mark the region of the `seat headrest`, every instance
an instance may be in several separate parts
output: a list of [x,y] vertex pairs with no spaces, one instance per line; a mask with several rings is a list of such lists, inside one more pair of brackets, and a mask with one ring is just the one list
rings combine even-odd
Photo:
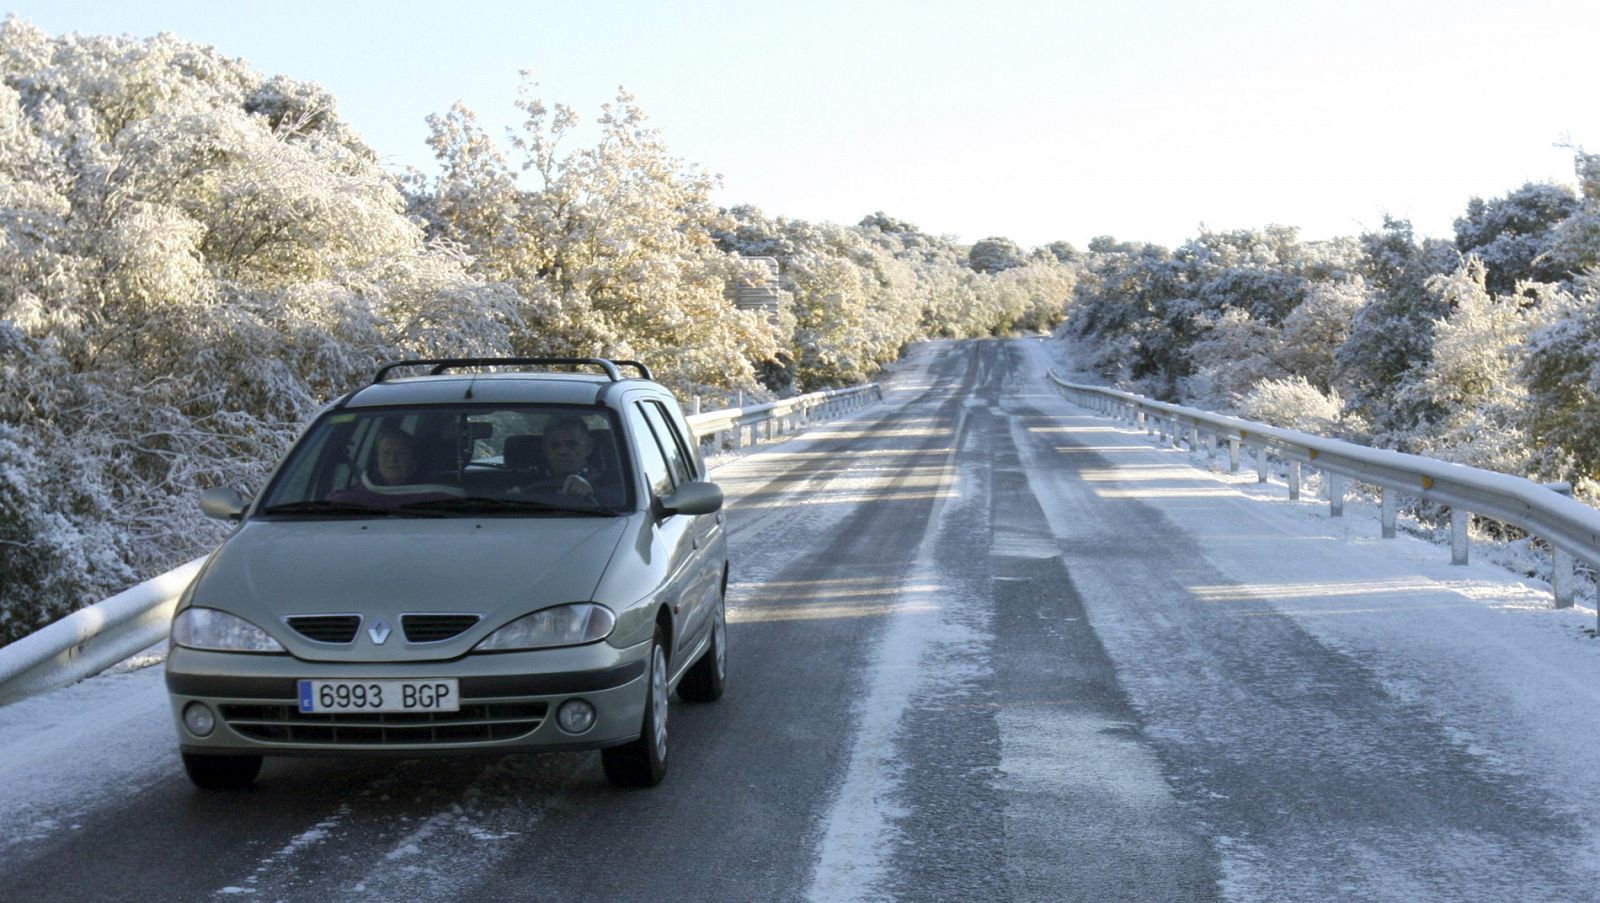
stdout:
[[541,466],[542,450],[539,437],[531,434],[515,434],[507,437],[502,450],[504,464],[510,470],[532,470]]

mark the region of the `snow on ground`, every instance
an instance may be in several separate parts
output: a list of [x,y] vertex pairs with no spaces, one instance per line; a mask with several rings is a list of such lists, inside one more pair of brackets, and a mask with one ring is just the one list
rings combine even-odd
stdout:
[[62,831],[76,830],[78,816],[94,812],[105,800],[125,797],[159,781],[169,779],[180,766],[174,728],[159,667],[106,675],[65,688],[0,707],[0,813],[0,859],[15,845],[43,841]]

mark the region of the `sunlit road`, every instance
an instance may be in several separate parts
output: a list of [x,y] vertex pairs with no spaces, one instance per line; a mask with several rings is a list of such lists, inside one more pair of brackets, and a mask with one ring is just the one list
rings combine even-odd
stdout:
[[[1385,587],[1435,581],[1409,564],[1380,565],[1383,550],[1275,538],[1282,515],[1050,393],[1036,340],[928,344],[894,374],[885,402],[715,469],[728,496],[733,560],[729,693],[717,704],[672,704],[670,776],[655,790],[623,791],[606,784],[594,753],[459,760],[268,760],[257,787],[246,793],[196,792],[181,775],[157,668],[111,676],[0,711],[0,885],[5,899],[528,900],[1069,900],[1594,899],[1600,887],[1591,807],[1555,793],[1547,773],[1575,767],[1467,732],[1442,701],[1454,679],[1328,638],[1236,571],[1248,565],[1269,582],[1287,557],[1329,555],[1334,567]],[[1217,504],[1247,524],[1260,506],[1260,535],[1198,538]]]

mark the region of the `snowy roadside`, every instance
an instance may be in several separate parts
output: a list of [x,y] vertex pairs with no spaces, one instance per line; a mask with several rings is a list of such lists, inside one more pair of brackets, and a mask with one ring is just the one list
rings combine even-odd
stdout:
[[[1381,540],[1376,506],[1352,500],[1342,518],[1331,517],[1327,503],[1310,497],[1290,502],[1281,484],[1258,484],[1254,473],[1231,474],[1206,469],[1204,456],[1159,446],[1143,432],[1077,407],[1058,397],[1042,378],[1051,350],[1041,343],[1029,343],[1039,381],[1033,397],[1040,409],[1060,416],[1060,429],[1095,450],[1112,465],[1077,487],[1041,486],[1042,495],[1059,494],[1058,510],[1069,510],[1073,491],[1147,505],[1200,544],[1208,561],[1227,580],[1186,590],[1193,599],[1216,605],[1267,603],[1323,645],[1361,663],[1387,692],[1442,726],[1451,743],[1490,773],[1529,778],[1585,829],[1561,856],[1594,859],[1600,851],[1600,821],[1589,802],[1600,792],[1600,777],[1588,765],[1600,741],[1600,647],[1594,637],[1595,609],[1588,604],[1556,611],[1548,585],[1501,567],[1476,543],[1470,565],[1452,566],[1448,548],[1409,534]],[[1120,624],[1112,603],[1103,603],[1097,627],[1135,695],[1159,693],[1162,679],[1153,666],[1139,661],[1140,625]],[[1057,535],[1069,541],[1083,528],[1058,522]],[[1235,876],[1249,884],[1248,867]]]
[[[1499,565],[1520,578],[1528,578],[1548,591],[1552,565],[1549,549],[1527,538],[1508,540],[1488,534],[1475,523],[1469,528],[1471,555]],[[1270,481],[1261,484],[1252,473],[1228,474],[1219,470],[1218,454],[1173,447],[1174,451],[1187,455],[1190,465],[1217,474],[1244,493],[1266,500],[1277,500],[1286,494],[1286,463],[1275,458],[1269,466]],[[1080,343],[1073,339],[1051,338],[1042,343],[1050,365],[1060,379],[1085,385],[1107,385],[1103,378],[1079,367]],[[1377,487],[1347,480],[1344,501],[1345,517],[1355,523],[1376,522],[1380,515]],[[1403,507],[1397,513],[1397,530],[1441,547],[1440,555],[1448,555],[1450,539],[1448,522],[1425,523]],[[1311,466],[1305,469],[1301,481],[1301,504],[1328,506],[1327,474]],[[1580,610],[1595,610],[1600,590],[1594,579],[1584,578],[1581,563],[1575,590]],[[1598,622],[1591,622],[1590,633],[1595,633]],[[1254,467],[1247,459],[1244,470]]]
[[15,844],[42,840],[58,832],[78,830],[77,820],[101,807],[106,800],[130,796],[147,786],[171,778],[179,771],[176,739],[160,670],[148,667],[129,672],[106,673],[71,686],[0,707],[0,810],[7,814],[0,822],[0,861]]

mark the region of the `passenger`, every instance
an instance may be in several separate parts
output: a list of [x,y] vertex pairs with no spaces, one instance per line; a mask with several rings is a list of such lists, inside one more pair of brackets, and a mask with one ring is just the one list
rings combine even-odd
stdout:
[[403,505],[454,497],[463,494],[457,488],[436,484],[419,483],[419,458],[414,437],[397,427],[384,427],[379,431],[374,457],[374,465],[362,473],[358,485],[328,494],[329,501],[359,504],[377,508],[392,509]]
[[591,476],[588,471],[588,460],[592,445],[591,437],[581,417],[568,415],[556,418],[545,426],[542,437],[542,446],[552,481],[560,493],[593,501],[595,492]]

